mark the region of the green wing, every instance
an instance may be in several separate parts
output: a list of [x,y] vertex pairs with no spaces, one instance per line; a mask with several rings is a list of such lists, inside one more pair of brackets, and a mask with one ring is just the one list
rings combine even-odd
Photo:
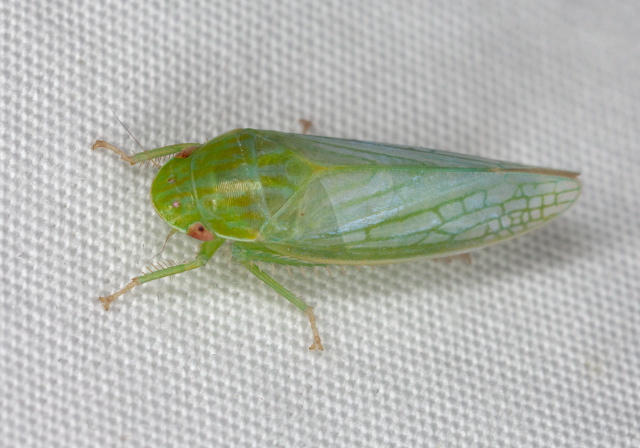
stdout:
[[[532,169],[533,167],[525,165],[430,149],[412,147],[317,136],[249,129],[245,131],[252,133],[256,141],[256,146],[260,147],[261,142],[266,148],[271,146],[288,150],[311,163],[322,167],[373,166],[398,167],[425,167],[468,170],[485,169],[489,170],[502,169]],[[552,170],[547,170],[571,175],[575,177],[576,173]]]
[[306,181],[278,209],[264,225],[258,243],[263,249],[287,257],[321,263],[384,263],[418,257],[443,256],[467,251],[518,235],[537,227],[557,216],[571,206],[579,196],[580,186],[575,173],[540,168],[438,151],[357,141],[265,131],[251,131],[255,134],[257,151],[265,153],[277,148],[310,168]]

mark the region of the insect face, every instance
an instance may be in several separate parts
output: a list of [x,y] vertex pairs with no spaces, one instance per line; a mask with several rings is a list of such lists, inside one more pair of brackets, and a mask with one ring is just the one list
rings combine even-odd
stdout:
[[151,197],[154,206],[159,215],[173,227],[197,239],[205,241],[213,239],[213,234],[201,223],[202,219],[196,205],[193,195],[193,190],[191,181],[190,158],[172,158],[159,171],[151,187]]

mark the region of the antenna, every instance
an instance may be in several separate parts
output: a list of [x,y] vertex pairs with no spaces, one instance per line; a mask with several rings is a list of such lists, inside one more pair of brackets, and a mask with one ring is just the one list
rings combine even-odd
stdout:
[[[146,152],[146,150],[135,137],[130,131],[127,127],[118,116],[105,97],[98,92],[92,89],[95,93],[100,96],[107,105],[115,117],[128,133],[140,148],[141,148],[143,152]],[[150,160],[156,168],[160,169],[160,165],[154,160]]]

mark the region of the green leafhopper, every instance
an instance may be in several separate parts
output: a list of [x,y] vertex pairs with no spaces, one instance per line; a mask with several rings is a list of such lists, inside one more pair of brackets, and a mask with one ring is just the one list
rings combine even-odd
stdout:
[[107,148],[131,164],[173,155],[160,169],[151,186],[151,199],[156,211],[173,229],[203,241],[195,261],[169,267],[134,278],[124,289],[101,299],[105,309],[120,295],[143,283],[203,266],[226,240],[232,242],[231,255],[253,274],[305,313],[310,321],[314,338],[310,349],[323,349],[312,308],[260,268],[256,263],[263,262],[292,266],[369,265],[402,262],[418,258],[438,258],[463,253],[517,236],[540,226],[561,214],[577,200],[581,188],[578,173],[530,166],[434,150],[308,135],[249,129],[236,129],[202,144],[190,143],[167,146],[129,156],[106,142],[97,141],[93,148]]

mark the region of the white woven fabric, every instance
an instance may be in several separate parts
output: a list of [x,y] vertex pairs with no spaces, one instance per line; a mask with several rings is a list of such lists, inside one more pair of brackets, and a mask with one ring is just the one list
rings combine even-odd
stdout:
[[[0,291],[0,445],[10,447],[197,447],[505,446],[514,447],[640,447],[640,200],[640,26],[640,3],[633,1],[372,1],[102,2],[4,0],[0,8],[0,90],[1,274]],[[158,258],[168,228],[153,211],[146,193],[156,169],[130,167],[109,152],[89,150],[95,139],[104,139],[132,153],[138,149],[98,94],[102,94],[146,149],[181,142],[201,142],[238,126],[299,132],[299,118],[312,119],[315,134],[422,146],[582,172],[584,194],[572,210],[540,231],[476,253],[472,264],[421,262],[356,270],[290,276],[280,267],[275,276],[314,307],[326,351],[308,352],[311,336],[306,317],[228,257],[228,248],[204,268],[141,286],[118,300],[107,313],[96,299],[122,288],[144,265],[163,259],[191,259],[197,245],[187,237],[173,237]]]

